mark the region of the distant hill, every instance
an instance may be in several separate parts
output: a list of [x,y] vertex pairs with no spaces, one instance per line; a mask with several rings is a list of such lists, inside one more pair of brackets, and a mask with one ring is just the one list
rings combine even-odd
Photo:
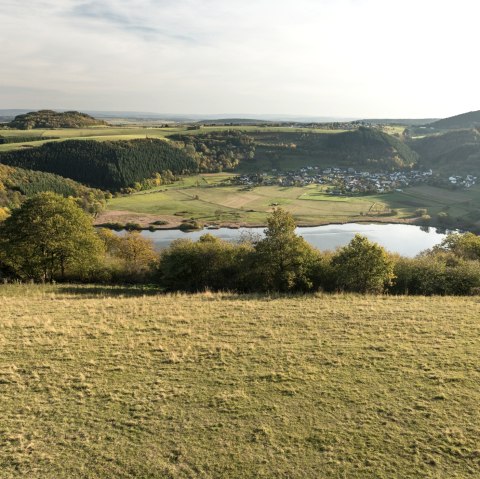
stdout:
[[454,131],[442,134],[434,135],[421,138],[410,141],[410,145],[421,157],[420,163],[426,167],[431,168],[437,173],[441,173],[449,175],[462,174],[472,174],[480,176],[480,132],[474,129],[466,130]]
[[435,118],[427,118],[425,119],[365,119],[352,122],[354,123],[361,124],[384,125],[392,125],[413,126],[422,126],[433,122],[439,120]]
[[462,114],[439,120],[435,122],[428,124],[428,126],[440,130],[464,129],[468,129],[480,127],[480,110]]
[[103,126],[108,124],[105,121],[96,119],[88,114],[82,113],[76,111],[58,112],[51,110],[42,110],[35,112],[31,112],[19,115],[13,120],[6,125],[11,128],[26,130],[34,129],[69,128],[82,128],[94,126]]
[[169,170],[174,174],[181,174],[187,172],[195,172],[198,168],[197,163],[182,150],[174,147],[165,141],[156,139],[139,139],[126,141],[110,141],[100,142],[89,140],[69,140],[61,142],[50,142],[39,147],[0,153],[0,163],[25,168],[53,173],[72,179],[95,188],[107,189],[115,191],[151,177],[156,173]]
[[81,204],[88,209],[103,202],[105,198],[104,193],[99,190],[92,189],[70,179],[53,174],[39,171],[34,171],[0,164],[0,208],[12,208],[18,206],[24,199],[41,192],[51,191],[66,197],[70,196],[76,198],[82,198]]
[[220,118],[218,119],[207,119],[199,121],[198,123],[206,125],[252,125],[269,124],[274,122],[268,120],[264,120],[244,118]]

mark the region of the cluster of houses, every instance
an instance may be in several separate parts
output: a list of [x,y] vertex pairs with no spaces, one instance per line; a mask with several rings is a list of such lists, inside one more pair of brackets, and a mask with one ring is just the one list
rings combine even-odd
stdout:
[[476,184],[477,177],[476,177],[472,175],[466,175],[465,177],[459,176],[452,176],[448,178],[448,181],[453,185],[468,188]]
[[[385,172],[370,172],[364,171],[358,172],[353,168],[324,168],[308,166],[295,171],[281,172],[274,169],[269,173],[246,174],[234,178],[234,183],[248,187],[263,185],[298,186],[317,185],[329,185],[328,192],[333,195],[345,195],[372,193],[384,193],[394,191],[402,191],[407,187],[424,183],[431,183],[433,176],[432,169],[424,171],[416,170]],[[472,186],[475,182],[476,178],[469,175],[465,178],[458,179],[456,184],[464,186]]]

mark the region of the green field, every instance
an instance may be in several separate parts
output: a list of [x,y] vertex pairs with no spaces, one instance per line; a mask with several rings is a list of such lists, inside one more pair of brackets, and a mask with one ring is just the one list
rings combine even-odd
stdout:
[[[162,191],[154,190],[116,198],[109,201],[108,209],[160,215],[178,214],[183,217],[197,219],[203,221],[220,221],[250,224],[264,224],[267,216],[272,210],[275,204],[291,212],[300,224],[318,224],[318,222],[339,221],[360,217],[361,213],[373,216],[385,210],[386,204],[376,197],[366,197],[346,198],[327,195],[321,187],[296,187],[262,186],[249,189],[242,186],[213,186],[215,179],[224,179],[226,175],[204,175],[186,180],[184,184],[176,184],[160,188]],[[207,178],[208,184],[201,178]]]
[[221,182],[232,176],[226,173],[203,175],[185,178],[175,184],[112,199],[108,204],[108,210],[119,210],[133,213],[159,215],[175,215],[186,218],[193,218],[207,222],[231,222],[241,224],[265,224],[265,220],[275,204],[291,212],[299,224],[310,225],[332,222],[354,221],[370,219],[382,221],[402,221],[415,216],[415,211],[420,208],[427,208],[429,215],[434,216],[441,211],[446,211],[454,218],[468,219],[473,222],[480,221],[480,186],[478,185],[467,190],[451,190],[423,185],[409,188],[402,192],[352,197],[335,197],[327,194],[324,186],[289,187],[271,186],[261,186],[250,188],[242,186],[223,186]]
[[2,479],[95,478],[401,478],[477,478],[480,465],[480,372],[478,361],[480,334],[480,302],[475,297],[366,297],[346,295],[319,295],[291,297],[239,296],[229,294],[159,295],[153,291],[82,286],[6,286],[0,286],[0,392],[3,404],[0,419],[0,475]]
[[406,189],[404,192],[385,195],[387,203],[393,208],[398,208],[406,210],[413,210],[417,208],[427,208],[430,215],[433,216],[442,211],[447,213],[453,218],[457,218],[461,220],[467,220],[477,224],[480,223],[480,185],[476,185],[468,189],[453,190],[424,185]]

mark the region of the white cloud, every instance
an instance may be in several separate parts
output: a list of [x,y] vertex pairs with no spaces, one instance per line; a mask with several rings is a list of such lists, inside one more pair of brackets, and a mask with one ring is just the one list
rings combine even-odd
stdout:
[[134,110],[191,113],[282,113],[331,116],[443,116],[480,108],[476,86],[478,74],[475,31],[480,9],[475,0],[403,2],[372,0],[244,0],[108,0],[104,1],[50,0],[22,2],[0,0],[0,44],[2,59],[0,82],[0,104],[4,107],[59,107],[83,109]]

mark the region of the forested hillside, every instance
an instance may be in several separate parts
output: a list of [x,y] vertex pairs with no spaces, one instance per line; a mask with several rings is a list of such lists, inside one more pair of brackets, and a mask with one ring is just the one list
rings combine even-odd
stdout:
[[70,196],[78,199],[81,206],[88,211],[94,213],[103,207],[105,197],[104,193],[99,190],[89,188],[73,180],[49,173],[28,170],[20,168],[12,167],[0,164],[0,208],[14,208],[19,206],[25,199],[38,193],[50,191],[66,197]]
[[208,171],[219,172],[223,170],[230,170],[239,165],[240,162],[254,158],[255,150],[254,139],[250,136],[239,131],[231,130],[227,131],[220,131],[197,135],[171,135],[170,139],[178,142],[185,148],[185,152],[194,159],[198,164],[200,171]]
[[98,120],[87,114],[74,111],[60,112],[56,112],[52,110],[41,110],[36,112],[31,112],[17,116],[7,125],[11,128],[27,130],[41,128],[82,128],[94,126],[108,125],[104,120]]
[[4,144],[19,143],[29,142],[36,141],[42,141],[58,139],[60,137],[50,136],[35,135],[15,136],[4,136],[0,134],[0,145]]
[[265,168],[291,169],[301,166],[326,166],[353,167],[372,170],[395,169],[401,167],[412,167],[418,160],[418,154],[411,150],[409,146],[392,136],[375,129],[361,127],[356,130],[333,134],[322,134],[314,132],[258,132],[252,133],[256,143],[256,165]]
[[437,129],[467,129],[471,128],[480,127],[480,110],[466,113],[443,119],[437,121],[429,124],[428,126]]
[[367,165],[379,165],[387,168],[392,167],[411,167],[417,162],[419,158],[417,154],[409,148],[410,147],[400,140],[376,129],[368,128],[359,128],[359,129],[335,135],[329,135],[327,145],[329,153],[334,155],[340,159],[350,159],[356,163],[362,163],[362,161]]
[[197,171],[197,164],[194,159],[188,156],[181,150],[170,145],[165,141],[154,139],[137,139],[139,140],[101,142],[85,140],[70,140],[62,142],[46,143],[40,147],[14,151],[0,154],[0,163],[25,168],[53,173],[69,178],[93,187],[115,191],[132,185],[154,175],[168,170],[174,174],[188,173]]
[[471,174],[480,175],[480,133],[476,130],[473,129],[469,130],[465,130],[449,132],[441,135],[435,135],[417,139],[410,142],[411,147],[421,156],[421,164],[426,167],[431,168],[437,173],[450,175],[459,174]]

